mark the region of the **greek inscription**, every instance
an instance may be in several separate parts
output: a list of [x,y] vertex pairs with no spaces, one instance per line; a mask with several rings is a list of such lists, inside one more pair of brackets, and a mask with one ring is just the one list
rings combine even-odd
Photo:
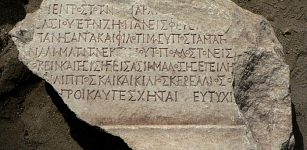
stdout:
[[69,15],[73,14],[86,15],[109,15],[109,14],[113,15],[114,13],[113,7],[108,5],[104,5],[88,4],[50,4],[48,10],[48,14],[52,14],[59,15],[57,14]]
[[118,100],[119,101],[143,102],[178,102],[178,91],[169,91],[165,90],[153,91],[145,90],[141,91],[137,90],[111,90],[89,89],[79,89],[75,90],[69,89],[61,89],[60,95],[64,97],[69,99],[84,100],[90,101],[91,100],[97,100],[114,101]]
[[[196,103],[200,102],[216,104],[223,103],[233,103],[233,94],[231,90],[233,81],[232,72],[234,64],[235,51],[229,43],[229,39],[222,34],[200,32],[196,26],[179,21],[173,16],[163,16],[144,4],[135,4],[130,7],[129,12],[132,18],[115,17],[122,12],[109,4],[59,4],[55,3],[48,5],[47,17],[41,20],[36,27],[35,37],[38,43],[27,51],[26,55],[37,59],[29,63],[36,71],[43,72],[48,82],[63,87],[60,92],[61,96],[71,100],[94,101],[116,101],[140,103]],[[187,88],[193,88],[192,92],[185,92]],[[57,17],[61,15],[71,17]]]

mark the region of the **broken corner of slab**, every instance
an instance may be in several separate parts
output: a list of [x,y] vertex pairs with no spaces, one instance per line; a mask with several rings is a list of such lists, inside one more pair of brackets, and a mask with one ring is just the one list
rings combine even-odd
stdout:
[[19,23],[10,33],[19,51],[19,58],[32,72],[41,77],[54,87],[65,103],[79,118],[94,126],[98,126],[113,134],[121,137],[134,149],[270,149],[290,148],[293,143],[291,117],[291,101],[289,95],[289,69],[283,59],[282,47],[275,36],[272,28],[266,20],[259,16],[242,9],[229,0],[203,1],[154,1],[140,0],[118,1],[70,0],[63,2],[49,0],[43,2],[40,9],[35,13],[27,15],[26,19]]

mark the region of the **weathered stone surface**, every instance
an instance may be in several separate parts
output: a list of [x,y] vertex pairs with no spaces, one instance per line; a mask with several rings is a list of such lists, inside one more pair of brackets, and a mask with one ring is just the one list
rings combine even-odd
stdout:
[[10,32],[19,50],[19,58],[30,70],[50,83],[61,96],[70,109],[80,118],[93,125],[99,126],[113,134],[122,137],[133,149],[280,149],[288,146],[291,138],[291,108],[288,88],[289,84],[289,70],[282,57],[282,49],[271,28],[266,20],[240,8],[230,1],[221,0],[213,1],[132,1],[95,1],[91,0],[67,1],[49,0],[42,3],[41,9],[32,14],[28,14],[25,20],[21,22]]

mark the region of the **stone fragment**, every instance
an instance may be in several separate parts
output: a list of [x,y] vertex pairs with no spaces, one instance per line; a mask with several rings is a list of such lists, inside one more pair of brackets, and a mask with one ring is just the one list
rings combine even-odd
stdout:
[[11,32],[13,39],[19,50],[19,58],[31,71],[44,79],[53,86],[68,106],[81,119],[93,125],[98,126],[113,134],[122,138],[134,149],[240,149],[281,149],[290,145],[292,128],[291,119],[291,103],[289,95],[289,70],[282,57],[282,48],[275,36],[272,28],[264,18],[242,9],[229,0],[161,1],[138,0],[118,1],[103,0],[98,2],[93,0],[70,0],[66,1],[52,0],[42,2],[41,9],[32,14],[28,14],[25,20],[21,22]]

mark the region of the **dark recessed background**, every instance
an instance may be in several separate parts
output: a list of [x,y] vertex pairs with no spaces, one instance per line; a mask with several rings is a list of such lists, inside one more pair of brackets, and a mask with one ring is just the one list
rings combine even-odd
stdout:
[[[17,22],[23,19],[27,13],[34,12],[39,6],[42,0],[0,0],[0,150],[21,149],[65,149],[69,150],[86,149],[104,149],[121,150],[129,149],[127,145],[120,139],[105,132],[98,128],[89,125],[77,119],[74,115],[61,100],[53,89],[42,80],[31,73],[22,63],[18,61],[18,53],[16,48],[8,34]],[[255,13],[262,15],[268,19],[271,23],[279,40],[284,47],[285,59],[291,70],[291,96],[293,103],[293,118],[294,132],[296,140],[296,150],[303,150],[307,143],[307,42],[307,0],[232,0],[240,6]]]

